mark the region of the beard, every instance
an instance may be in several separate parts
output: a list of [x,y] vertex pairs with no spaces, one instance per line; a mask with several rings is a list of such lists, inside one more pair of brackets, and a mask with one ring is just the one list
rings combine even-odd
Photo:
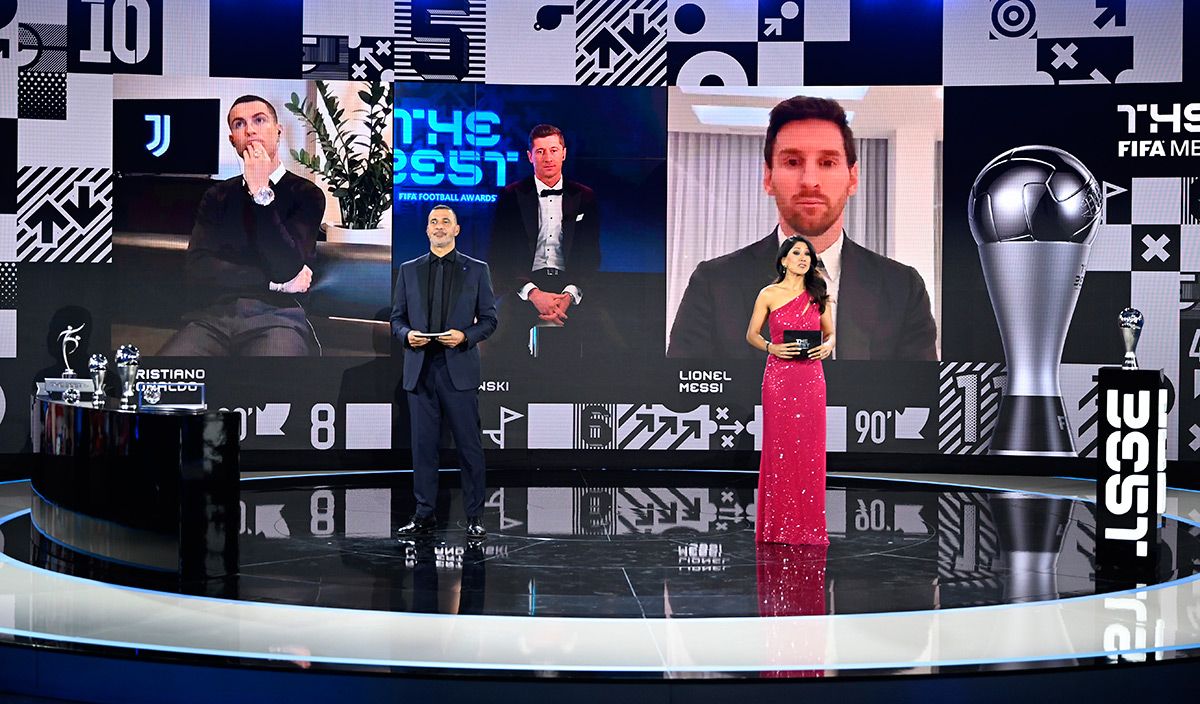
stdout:
[[835,201],[827,199],[828,205],[820,212],[814,215],[806,215],[800,207],[792,208],[790,203],[776,201],[783,220],[794,233],[801,235],[810,240],[824,234],[837,223],[843,213],[848,194]]

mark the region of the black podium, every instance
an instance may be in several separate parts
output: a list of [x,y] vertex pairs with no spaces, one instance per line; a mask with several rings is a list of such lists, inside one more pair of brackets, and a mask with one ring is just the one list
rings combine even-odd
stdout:
[[[189,584],[201,593],[237,571],[239,518],[238,416],[229,412],[147,413],[87,404],[72,405],[36,395],[31,402],[31,435],[35,455],[32,476],[31,544],[40,564],[59,571],[94,576],[106,569],[131,575],[134,580]],[[225,587],[214,587],[213,593],[225,592]]]
[[1166,508],[1166,450],[1169,395],[1161,370],[1128,370],[1117,367],[1106,367],[1099,370],[1098,403],[1097,528],[1097,575],[1125,581],[1144,582],[1153,578],[1158,557],[1160,528]]

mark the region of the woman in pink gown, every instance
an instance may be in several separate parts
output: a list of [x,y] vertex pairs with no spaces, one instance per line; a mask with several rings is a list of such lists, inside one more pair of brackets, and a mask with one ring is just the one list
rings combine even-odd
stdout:
[[[756,521],[756,542],[799,545],[828,545],[825,521],[825,473],[826,391],[821,360],[831,355],[835,341],[826,283],[816,268],[817,256],[809,240],[795,235],[783,241],[776,260],[777,280],[759,293],[747,332],[747,342],[768,355],[763,380],[762,447]],[[800,342],[784,342],[784,330],[820,330],[822,343],[803,352]],[[761,338],[763,323],[768,323],[770,340]]]

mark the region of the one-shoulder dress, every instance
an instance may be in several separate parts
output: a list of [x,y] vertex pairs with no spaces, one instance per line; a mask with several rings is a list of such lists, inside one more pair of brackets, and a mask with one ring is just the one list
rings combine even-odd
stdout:
[[[826,388],[821,361],[802,358],[787,360],[768,354],[762,385],[762,446],[756,516],[756,542],[802,545],[828,545],[825,510],[826,446]],[[771,345],[784,343],[784,330],[820,330],[820,309],[806,292],[771,312],[768,318]]]

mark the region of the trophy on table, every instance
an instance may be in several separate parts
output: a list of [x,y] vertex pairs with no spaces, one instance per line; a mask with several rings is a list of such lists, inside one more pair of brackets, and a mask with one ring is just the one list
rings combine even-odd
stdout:
[[1120,312],[1118,317],[1120,332],[1126,349],[1122,368],[1126,370],[1135,370],[1139,368],[1136,356],[1136,349],[1144,323],[1144,318],[1141,312],[1132,308],[1126,308]]
[[108,361],[104,354],[96,353],[89,358],[88,367],[89,376],[94,384],[95,390],[93,398],[95,404],[102,405],[106,402],[105,381],[107,373]]
[[60,340],[64,369],[59,377],[50,377],[38,383],[38,394],[46,394],[53,398],[57,398],[69,404],[75,404],[86,399],[85,395],[94,394],[94,387],[91,380],[79,378],[78,374],[70,366],[70,354],[79,348],[82,338],[79,333],[86,327],[86,323],[75,327],[69,326],[57,336]]
[[135,400],[135,388],[137,381],[137,375],[140,359],[140,352],[138,348],[130,343],[119,347],[116,351],[114,357],[121,386],[121,396],[120,409],[125,410],[132,410],[136,407]]
[[61,342],[64,367],[61,378],[77,378],[77,374],[71,367],[69,359],[69,354],[78,348],[82,338],[79,334],[86,326],[86,322],[77,327],[72,328],[70,326],[59,334],[58,338]]
[[1066,336],[1083,282],[1091,243],[1101,218],[1103,195],[1099,182],[1077,158],[1060,149],[1047,146],[1022,146],[1003,153],[984,167],[972,185],[968,207],[969,225],[977,243],[982,269],[1004,347],[1008,376],[988,454],[1076,456],[1075,444],[1060,390],[1059,369]]

